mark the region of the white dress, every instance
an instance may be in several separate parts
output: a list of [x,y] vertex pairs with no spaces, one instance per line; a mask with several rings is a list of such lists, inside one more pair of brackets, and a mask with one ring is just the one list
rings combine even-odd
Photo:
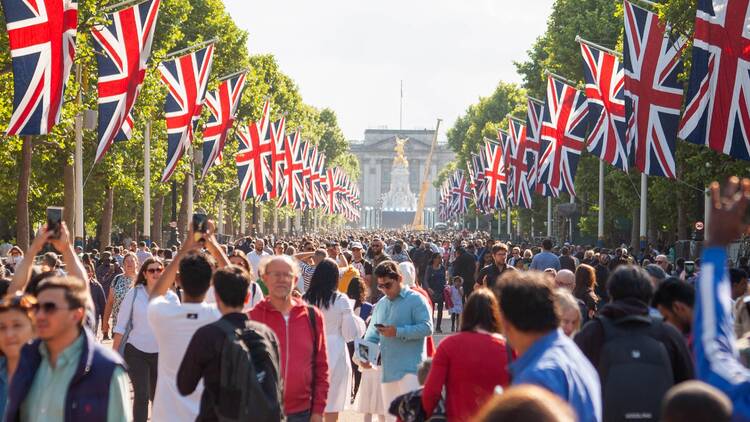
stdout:
[[362,375],[359,388],[353,404],[351,408],[355,411],[364,414],[381,415],[385,416],[387,414],[384,403],[381,390],[382,376],[382,367],[376,365],[371,368],[360,368]]
[[343,411],[351,393],[352,373],[351,364],[346,343],[362,337],[365,331],[365,323],[361,318],[354,314],[352,304],[348,297],[340,293],[336,293],[336,298],[328,309],[320,308],[323,314],[326,337],[327,353],[327,358],[329,369],[329,390],[325,409],[325,413],[334,413]]

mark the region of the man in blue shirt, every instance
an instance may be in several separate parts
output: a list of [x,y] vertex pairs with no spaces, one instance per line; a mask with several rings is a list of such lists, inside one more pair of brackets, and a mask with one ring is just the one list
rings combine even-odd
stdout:
[[542,242],[543,251],[533,257],[529,268],[533,270],[543,271],[548,268],[552,268],[559,272],[561,267],[559,258],[553,253],[551,251],[553,245],[551,239],[544,239]]
[[496,288],[500,304],[502,325],[508,340],[518,355],[518,359],[509,366],[512,374],[513,384],[533,384],[546,388],[568,402],[577,414],[577,420],[583,422],[602,422],[602,406],[600,382],[597,372],[573,341],[562,333],[559,328],[559,319],[555,311],[553,283],[540,272],[516,272],[505,273],[500,279]]
[[[423,296],[402,283],[403,279],[398,266],[394,261],[387,260],[379,264],[373,271],[373,275],[377,280],[377,287],[385,296],[376,303],[370,324],[364,338],[368,341],[380,344],[383,372],[381,388],[386,408],[398,396],[420,388],[416,375],[418,366],[426,356],[425,349],[425,339],[432,334],[433,327],[430,307]],[[367,367],[366,362],[360,365]],[[389,415],[390,420],[396,420]]]

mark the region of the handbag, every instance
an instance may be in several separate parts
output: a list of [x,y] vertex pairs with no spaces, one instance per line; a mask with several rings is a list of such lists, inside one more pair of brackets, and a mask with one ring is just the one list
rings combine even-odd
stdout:
[[123,333],[121,341],[117,351],[120,355],[124,357],[124,353],[128,338],[133,326],[133,314],[134,306],[137,295],[138,290],[136,285],[134,288],[134,293],[131,305],[128,321],[125,328],[125,332]]

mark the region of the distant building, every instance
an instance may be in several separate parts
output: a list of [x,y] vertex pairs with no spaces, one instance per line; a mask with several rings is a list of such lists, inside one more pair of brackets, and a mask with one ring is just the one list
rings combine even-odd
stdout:
[[[367,209],[378,210],[382,209],[382,195],[389,191],[391,184],[391,172],[395,156],[396,138],[408,139],[405,145],[405,155],[409,165],[409,189],[418,196],[420,191],[425,169],[425,165],[430,149],[434,133],[433,129],[415,130],[377,129],[366,129],[363,141],[351,141],[351,151],[359,159],[360,171],[359,185],[361,198],[363,220]],[[438,142],[432,160],[428,192],[425,199],[425,208],[436,208],[439,194],[433,183],[441,169],[456,156],[445,143]],[[373,225],[366,222],[367,227]]]

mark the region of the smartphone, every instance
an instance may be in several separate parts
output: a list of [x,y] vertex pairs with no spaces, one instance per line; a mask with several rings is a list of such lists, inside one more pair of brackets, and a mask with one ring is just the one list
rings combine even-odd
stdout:
[[686,274],[689,276],[693,275],[695,271],[695,265],[694,261],[685,261],[684,266]]
[[192,219],[192,228],[194,232],[205,233],[207,232],[207,215],[203,212],[200,211],[193,214]]
[[47,226],[47,230],[53,232],[52,238],[59,238],[60,234],[60,230],[61,224],[63,217],[63,207],[58,207],[52,206],[46,208]]

